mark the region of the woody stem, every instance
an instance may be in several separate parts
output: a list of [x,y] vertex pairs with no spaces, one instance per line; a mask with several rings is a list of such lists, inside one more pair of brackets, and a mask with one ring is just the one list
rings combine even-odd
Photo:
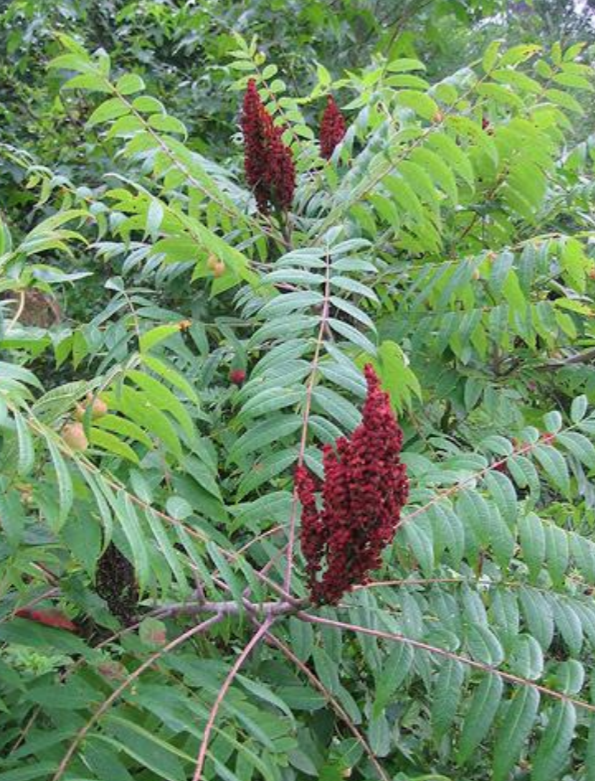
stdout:
[[[314,353],[311,364],[303,412],[301,436],[298,458],[298,468],[304,464],[312,402],[314,388],[330,309],[330,274],[331,270],[330,257],[328,253],[325,258],[326,266],[324,296],[319,328]],[[291,593],[291,581],[293,566],[297,521],[298,499],[297,489],[294,485],[288,535],[286,567],[283,588],[286,593]]]

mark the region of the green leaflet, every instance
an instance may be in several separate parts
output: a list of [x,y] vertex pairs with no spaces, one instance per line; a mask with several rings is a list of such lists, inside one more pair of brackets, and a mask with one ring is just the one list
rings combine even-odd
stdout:
[[325,416],[330,416],[346,431],[353,430],[359,423],[361,419],[361,413],[352,403],[329,388],[317,386],[313,393],[313,400],[316,408],[323,412]]
[[521,516],[518,522],[521,546],[524,558],[528,566],[533,579],[536,579],[545,561],[546,551],[546,540],[545,531],[542,523],[538,516],[533,513],[529,513],[525,516]]
[[219,571],[221,576],[228,586],[235,600],[241,605],[243,597],[243,585],[225,556],[224,552],[213,542],[208,541],[206,545],[207,550],[213,562]]
[[383,666],[382,673],[377,675],[376,684],[376,692],[374,704],[374,713],[380,713],[390,702],[393,695],[398,696],[398,689],[407,677],[412,665],[414,657],[413,647],[404,643],[396,643],[390,651],[385,660]]
[[479,624],[474,624],[469,627],[467,635],[467,644],[470,654],[474,659],[491,667],[497,667],[504,661],[504,652],[502,647],[496,636],[487,626],[483,626]]
[[144,514],[160,549],[175,578],[182,593],[183,594],[189,590],[186,576],[179,552],[175,549],[170,540],[160,518],[153,510],[149,509]]
[[131,421],[119,416],[109,414],[104,416],[94,423],[94,429],[106,429],[131,439],[138,441],[148,448],[152,448],[153,444],[150,438],[142,428]]
[[66,463],[57,446],[50,435],[45,435],[45,439],[52,463],[55,474],[58,487],[59,503],[59,512],[55,522],[55,531],[59,530],[66,520],[71,510],[74,500],[74,496],[72,478]]
[[505,781],[510,771],[515,765],[524,746],[525,742],[533,727],[540,700],[539,694],[533,687],[525,686],[515,690],[513,697],[502,706],[502,722],[497,731],[493,755],[493,781]]
[[495,675],[486,675],[474,691],[463,725],[458,747],[457,762],[461,765],[469,761],[479,745],[488,733],[492,725],[499,707],[503,691],[502,679]]
[[561,445],[580,461],[585,464],[588,468],[595,468],[595,448],[591,442],[582,434],[575,432],[562,432],[557,435],[556,439],[556,443]]
[[375,345],[365,336],[358,330],[349,324],[332,317],[328,319],[328,323],[332,330],[339,334],[360,349],[369,355],[374,356],[377,351]]
[[559,488],[567,496],[570,490],[570,478],[567,465],[561,454],[553,447],[544,445],[540,445],[534,448],[533,453],[535,457],[543,467],[548,477],[555,487]]
[[503,519],[509,527],[513,527],[516,520],[518,511],[517,504],[516,493],[510,479],[505,475],[499,472],[493,470],[488,472],[485,478],[486,485],[492,496]]
[[199,404],[199,399],[197,394],[191,383],[187,381],[183,375],[163,360],[151,355],[143,355],[142,360],[145,365],[157,374],[165,379],[180,390],[192,401],[198,406]]
[[247,455],[288,436],[298,430],[302,425],[302,418],[296,415],[271,415],[264,420],[249,428],[232,446],[229,452],[229,460],[237,463]]
[[447,659],[442,666],[436,680],[432,708],[432,725],[434,733],[438,739],[448,731],[456,717],[458,706],[462,696],[462,688],[465,677],[464,665],[453,659]]
[[122,395],[120,400],[117,395],[110,395],[109,401],[110,407],[122,410],[125,415],[162,441],[168,450],[178,458],[182,458],[182,450],[179,437],[169,418],[159,407],[154,404],[144,392],[137,391],[126,385],[121,388]]
[[534,637],[528,634],[520,634],[516,637],[512,647],[511,654],[509,660],[510,668],[514,673],[530,680],[537,680],[542,676],[544,668],[544,655],[540,645]]
[[527,588],[522,588],[519,593],[522,610],[525,621],[531,633],[538,641],[544,650],[548,649],[552,641],[554,633],[554,621],[551,607],[546,597],[539,592],[535,590]]
[[33,440],[23,416],[19,412],[15,410],[14,415],[18,444],[18,461],[17,468],[19,475],[24,476],[28,475],[34,466],[35,458],[35,454]]
[[11,548],[17,549],[21,542],[25,528],[25,514],[20,494],[15,490],[7,490],[3,480],[0,484],[0,525],[8,543]]
[[568,750],[573,737],[576,721],[576,714],[574,706],[567,702],[559,702],[551,709],[547,726],[533,758],[531,778],[535,781],[551,781],[558,778],[568,761]]
[[584,641],[593,644],[593,627],[592,623],[593,615],[589,606],[581,600],[573,600],[565,596],[559,595],[554,592],[549,595],[555,610],[555,616],[557,628],[570,649],[574,652],[582,648]]
[[430,577],[434,570],[434,549],[431,526],[429,522],[422,526],[419,515],[415,520],[415,522],[405,523],[398,532],[399,536],[398,545],[401,537],[402,537],[420,566],[425,575]]
[[548,571],[551,576],[554,583],[557,587],[561,587],[569,565],[569,539],[567,533],[562,529],[552,524],[548,524],[545,528],[545,534],[547,567]]
[[186,776],[183,759],[187,762],[191,762],[191,757],[176,749],[167,741],[130,721],[110,714],[106,719],[107,726],[114,735],[110,742],[119,750],[130,756],[144,767],[149,769],[159,777],[171,781],[184,781]]
[[316,673],[322,683],[331,693],[336,695],[341,687],[339,680],[338,671],[335,663],[328,656],[324,649],[317,647],[313,648],[313,657]]
[[263,390],[256,394],[242,407],[241,416],[247,418],[254,418],[295,405],[302,400],[304,393],[303,388],[295,389],[279,387],[274,387]]
[[90,433],[90,444],[115,455],[128,460],[134,463],[139,463],[139,459],[137,455],[131,447],[112,434],[94,427]]
[[126,377],[131,379],[144,393],[149,401],[159,409],[168,411],[180,424],[185,434],[189,437],[194,428],[192,419],[187,411],[182,404],[166,386],[151,376],[136,370],[127,370]]
[[261,460],[254,463],[251,471],[247,473],[240,483],[238,490],[238,500],[242,499],[261,485],[287,469],[298,459],[298,453],[295,447],[274,453]]

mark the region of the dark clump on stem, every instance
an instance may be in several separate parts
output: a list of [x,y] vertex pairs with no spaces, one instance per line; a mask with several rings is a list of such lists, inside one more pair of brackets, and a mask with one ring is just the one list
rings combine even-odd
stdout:
[[114,544],[110,543],[99,560],[96,575],[96,591],[106,602],[111,613],[120,619],[125,626],[129,626],[135,622],[135,618],[139,596],[133,566]]

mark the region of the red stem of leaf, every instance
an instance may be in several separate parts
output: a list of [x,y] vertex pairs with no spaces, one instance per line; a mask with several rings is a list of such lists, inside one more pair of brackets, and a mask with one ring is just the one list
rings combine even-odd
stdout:
[[261,626],[238,656],[222,685],[218,693],[210,712],[197,758],[193,781],[201,781],[203,769],[206,757],[210,736],[218,713],[226,694],[242,666],[252,651],[265,635],[273,622],[273,619],[268,618]]
[[[312,398],[323,341],[328,319],[330,304],[330,273],[331,269],[330,258],[327,254],[326,259],[326,275],[324,293],[324,299],[319,328],[314,354],[311,365],[303,414],[303,419],[298,460],[298,467],[302,466],[304,463],[312,401]],[[292,505],[289,524],[286,567],[283,588],[286,593],[291,593],[291,580],[293,568],[294,552],[296,534],[298,499],[297,491],[294,484]]]
[[354,631],[381,639],[402,643],[430,653],[454,660],[485,673],[497,676],[511,683],[530,687],[550,697],[570,703],[576,706],[595,713],[595,706],[538,684],[531,680],[502,671],[488,665],[457,654],[441,648],[394,633],[370,629],[340,621],[311,615],[300,611],[296,617],[309,622]]

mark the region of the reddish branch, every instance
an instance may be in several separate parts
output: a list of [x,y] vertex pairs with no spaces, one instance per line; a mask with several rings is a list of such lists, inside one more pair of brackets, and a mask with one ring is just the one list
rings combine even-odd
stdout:
[[400,634],[371,629],[348,623],[301,612],[297,614],[297,618],[312,623],[336,628],[349,630],[377,638],[405,644],[417,649],[421,650],[456,661],[487,674],[494,675],[513,684],[531,687],[537,691],[555,699],[570,703],[580,708],[595,713],[595,705],[569,696],[565,694],[541,685],[532,680],[515,675],[436,646],[406,637]]
[[[294,601],[264,603],[260,605],[251,603],[246,600],[244,606],[252,622],[256,621],[257,611],[264,613],[265,619],[244,649],[239,655],[224,682],[211,709],[199,751],[193,781],[200,781],[205,762],[210,738],[218,712],[227,693],[242,666],[259,642],[267,638],[284,652],[289,651],[269,631],[276,618],[282,615],[294,614],[299,620],[352,631],[382,639],[407,644],[417,649],[455,660],[485,673],[495,675],[513,684],[529,686],[546,695],[575,705],[594,713],[595,706],[538,684],[533,681],[505,672],[452,652],[399,634],[373,629],[309,614],[299,609],[300,605]],[[195,605],[196,611],[213,611],[213,615],[207,620],[191,628],[145,660],[99,707],[76,736],[62,760],[52,780],[59,781],[79,746],[91,729],[122,693],[163,655],[173,650],[195,635],[205,632],[228,615],[241,615],[242,607],[236,602],[209,602],[200,599]],[[186,612],[187,605],[170,606],[171,613]],[[381,777],[385,778],[382,768],[374,761],[372,752],[367,751]],[[305,665],[298,665],[299,669],[306,673]],[[315,687],[322,689],[308,676]],[[336,703],[329,700],[334,708]],[[349,717],[345,720],[349,724]]]
[[201,781],[203,769],[211,733],[218,713],[226,694],[242,666],[252,651],[267,633],[274,619],[270,616],[264,622],[238,656],[235,662],[222,685],[218,693],[209,715],[198,754],[195,770],[192,781]]
[[368,756],[379,777],[383,781],[390,781],[389,777],[380,764],[370,746],[349,715],[332,694],[323,684],[315,674],[293,653],[289,647],[269,631],[266,636],[267,640],[277,647],[308,679],[312,686],[320,692],[325,698],[339,717],[346,725]]
[[[306,392],[306,396],[302,416],[302,426],[297,466],[298,470],[304,465],[314,387],[316,382],[322,346],[329,319],[331,288],[330,283],[331,265],[330,256],[325,256],[326,268],[324,294],[324,298],[314,354],[312,359]],[[292,504],[289,522],[286,565],[283,590],[288,594],[291,590],[291,580],[293,567],[298,505],[298,492],[297,485],[294,485]]]
[[100,705],[87,722],[78,732],[61,761],[51,781],[59,781],[73,757],[78,747],[93,726],[120,696],[123,692],[161,657],[181,645],[189,639],[208,630],[216,623],[222,620],[223,616],[219,614],[215,614],[200,624],[196,625],[179,636],[149,657],[113,691],[111,695]]
[[[176,603],[163,606],[154,611],[153,615],[163,618],[168,616],[191,615],[206,613],[214,613],[223,616],[238,615],[243,611],[236,600],[220,601],[199,601],[194,602]],[[244,598],[243,603],[244,610],[250,615],[263,615],[267,617],[274,617],[293,614],[307,605],[305,600],[293,602],[284,601],[257,603],[253,603]]]

